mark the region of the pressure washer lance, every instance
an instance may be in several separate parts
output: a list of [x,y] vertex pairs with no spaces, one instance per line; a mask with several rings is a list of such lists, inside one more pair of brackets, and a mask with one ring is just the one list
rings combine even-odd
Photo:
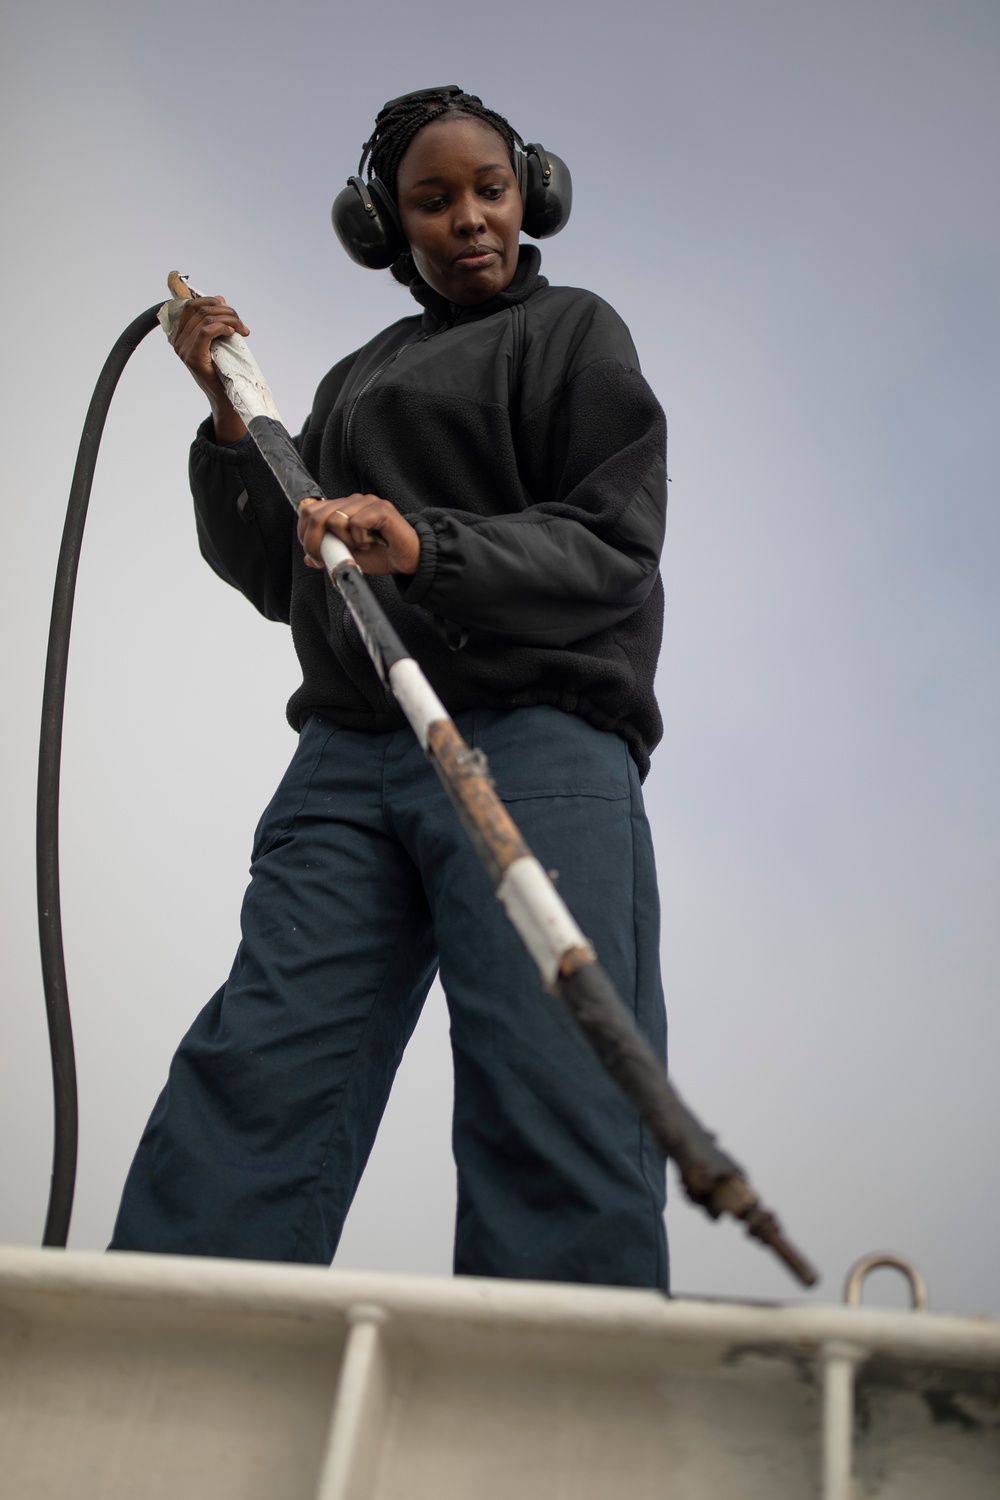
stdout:
[[[468,747],[415,660],[411,657],[382,610],[347,545],[328,532],[321,545],[322,559],[357,625],[379,677],[400,706],[437,773],[495,887],[496,895],[538,968],[545,988],[562,999],[602,1064],[653,1134],[663,1152],[677,1163],[687,1195],[715,1217],[728,1212],[744,1222],[749,1233],[771,1247],[805,1286],[816,1283],[817,1273],[784,1236],[776,1217],[762,1206],[740,1167],[723,1152],[680,1099],[539,861],[533,856],[494,789],[484,753]],[[242,336],[235,334],[214,339],[210,351],[228,396],[294,510],[305,500],[329,498],[305,468],[282,421],[264,377]],[[185,301],[197,294],[179,272],[170,272],[168,286],[174,298],[160,309],[159,320],[172,343]]]

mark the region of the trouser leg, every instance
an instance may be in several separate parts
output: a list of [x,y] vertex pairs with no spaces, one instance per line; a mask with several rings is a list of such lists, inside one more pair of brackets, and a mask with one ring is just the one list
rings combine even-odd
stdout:
[[383,820],[382,774],[386,747],[393,735],[352,735],[314,717],[306,726],[291,766],[259,826],[242,918],[242,942],[229,980],[208,1004],[182,1042],[129,1174],[111,1248],[329,1263],[376,1133],[395,1071],[433,976],[435,960],[430,918],[419,875]]
[[[443,800],[428,797],[415,804],[408,830],[427,884],[441,959],[441,975],[450,1008],[455,1075],[454,1149],[460,1180],[454,1269],[466,1274],[666,1287],[668,1272],[663,1217],[665,1182],[663,1161],[653,1141],[601,1067],[558,1000],[548,995],[467,842]],[[647,1038],[660,1055],[665,1054],[665,1023],[659,965],[659,912],[652,848],[635,769],[623,742],[555,709],[458,715],[463,734],[487,753],[498,790],[532,849],[546,866],[559,871],[558,887]]]

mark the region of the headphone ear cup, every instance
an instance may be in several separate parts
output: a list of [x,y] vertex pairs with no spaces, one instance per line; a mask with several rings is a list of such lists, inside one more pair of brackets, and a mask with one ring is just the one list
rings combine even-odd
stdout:
[[530,143],[525,146],[524,155],[518,157],[518,175],[524,206],[522,229],[529,236],[538,239],[552,236],[564,227],[570,215],[572,204],[572,182],[569,170],[564,161],[537,144]]
[[358,176],[352,176],[335,200],[331,212],[333,227],[342,246],[354,262],[369,269],[384,269],[389,267],[407,247],[401,228],[395,203],[377,178],[365,182]]

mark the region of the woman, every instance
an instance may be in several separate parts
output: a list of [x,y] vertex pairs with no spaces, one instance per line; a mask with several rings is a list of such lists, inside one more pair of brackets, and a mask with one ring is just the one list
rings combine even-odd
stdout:
[[666,1287],[663,1160],[523,953],[433,772],[380,682],[319,556],[325,531],[345,540],[468,742],[486,751],[495,781],[535,854],[558,872],[561,892],[654,1048],[665,1049],[655,874],[639,784],[661,729],[652,689],[663,609],[657,570],[665,507],[664,423],[620,318],[591,293],[547,285],[535,246],[518,246],[523,204],[515,168],[520,137],[475,97],[453,89],[423,91],[385,106],[369,145],[372,171],[395,203],[407,248],[392,268],[425,310],[392,325],[323,378],[299,443],[305,462],[334,500],[305,503],[297,522],[227,399],[209,357],[212,338],[249,331],[222,298],[197,298],[185,311],[175,348],[207,395],[212,409],[192,448],[191,474],[201,549],[212,567],[269,617],[290,623],[304,679],[287,707],[300,746],[258,829],[235,967],[183,1040],[130,1172],[111,1248],[329,1263],[375,1136],[396,1068],[438,966],[449,1005],[455,1074],[454,1150],[459,1178],[454,1270],[459,1273]]

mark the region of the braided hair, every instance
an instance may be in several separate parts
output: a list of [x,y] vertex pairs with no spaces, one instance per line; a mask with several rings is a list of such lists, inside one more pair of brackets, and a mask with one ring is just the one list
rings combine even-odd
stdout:
[[[358,170],[360,177],[368,164],[368,177],[376,176],[395,200],[397,196],[398,171],[404,155],[418,132],[427,125],[447,115],[460,115],[478,119],[501,136],[513,167],[518,145],[523,146],[523,140],[503,116],[484,106],[480,98],[451,85],[412,93],[388,102],[377,115],[372,135],[364,144]],[[390,271],[397,280],[407,285],[419,276],[408,249],[393,264]]]

